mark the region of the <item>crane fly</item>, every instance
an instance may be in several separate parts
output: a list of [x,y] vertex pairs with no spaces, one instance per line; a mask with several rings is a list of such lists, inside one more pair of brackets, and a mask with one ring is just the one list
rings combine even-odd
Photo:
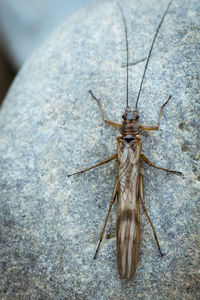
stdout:
[[130,279],[135,273],[139,257],[140,243],[140,201],[144,210],[146,216],[151,226],[156,243],[161,256],[163,256],[158,240],[155,229],[145,206],[143,187],[143,178],[141,170],[141,165],[142,161],[151,166],[160,170],[180,175],[182,173],[157,166],[150,161],[142,152],[142,147],[140,134],[140,130],[158,130],[160,125],[161,117],[164,108],[171,98],[171,94],[165,103],[161,106],[157,124],[152,126],[139,124],[138,103],[145,75],[153,47],[160,28],[169,9],[171,2],[170,1],[156,30],[146,62],[136,101],[135,108],[131,109],[129,105],[128,76],[129,78],[129,57],[128,38],[126,21],[122,7],[118,4],[124,24],[126,44],[126,58],[127,62],[126,67],[126,108],[122,117],[123,121],[120,123],[106,119],[99,99],[95,96],[91,90],[89,92],[92,98],[97,102],[102,119],[106,124],[111,125],[120,129],[120,134],[117,138],[117,153],[93,166],[78,172],[68,175],[68,177],[86,172],[87,171],[116,159],[118,163],[118,172],[105,222],[102,230],[94,258],[96,259],[99,248],[102,241],[108,219],[115,200],[117,197],[117,261],[119,274],[121,279]]

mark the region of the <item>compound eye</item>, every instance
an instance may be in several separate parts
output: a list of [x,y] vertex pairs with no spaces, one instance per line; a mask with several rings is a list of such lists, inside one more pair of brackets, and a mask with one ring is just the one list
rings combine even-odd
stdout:
[[139,119],[139,115],[136,115],[135,118],[135,120],[138,120]]
[[125,121],[126,119],[126,115],[124,114],[123,113],[122,117]]

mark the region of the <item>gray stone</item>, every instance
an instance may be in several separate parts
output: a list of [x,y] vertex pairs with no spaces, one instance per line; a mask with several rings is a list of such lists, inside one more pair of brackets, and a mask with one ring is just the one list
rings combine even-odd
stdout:
[[[116,161],[81,175],[68,178],[67,174],[94,164],[116,152],[116,130],[103,124],[96,104],[87,93],[90,88],[101,99],[105,114],[111,119],[120,120],[125,108],[126,90],[126,70],[120,66],[126,63],[125,41],[123,23],[118,7],[114,1],[101,1],[87,10],[82,10],[57,29],[41,48],[28,60],[19,73],[7,96],[0,114],[1,222],[1,287],[2,299],[198,299],[200,295],[198,288],[198,253],[199,231],[198,224],[199,168],[199,131],[198,127],[200,52],[199,14],[200,6],[198,0],[173,2],[158,36],[146,76],[138,107],[142,123],[156,124],[160,107],[171,93],[172,97],[164,112],[159,131],[142,133],[143,151],[149,159],[159,165],[184,172],[182,177],[162,172],[144,165],[144,177],[146,206],[156,229],[162,250],[166,255],[161,259],[149,224],[141,208],[142,235],[140,257],[135,277],[128,282],[121,281],[118,274],[116,261],[115,216],[116,205],[113,209],[97,261],[93,258],[108,207],[116,174]],[[125,1],[121,1],[127,21],[131,63],[147,56],[154,33],[167,5],[167,1]],[[142,62],[130,68],[130,105],[134,105],[144,66]]]
[[52,31],[76,11],[94,0],[78,0],[74,1],[58,0],[28,0],[0,0],[0,37],[2,37],[4,42],[4,47],[8,55],[9,54],[11,62],[18,70],[21,66],[34,50],[36,48],[47,38]]

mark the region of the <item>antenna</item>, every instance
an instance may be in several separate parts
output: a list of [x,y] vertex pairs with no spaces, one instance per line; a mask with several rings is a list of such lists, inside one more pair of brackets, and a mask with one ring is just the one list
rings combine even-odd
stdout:
[[140,96],[140,95],[142,88],[143,83],[146,72],[150,58],[153,48],[154,44],[160,28],[164,20],[165,16],[166,16],[172,1],[173,0],[171,0],[168,5],[167,8],[164,13],[160,22],[158,26],[152,42],[151,46],[147,59],[145,66],[144,71],[140,85],[139,91],[137,96],[136,105],[136,110],[137,108],[138,103]]
[[127,62],[126,66],[127,68],[127,76],[126,91],[126,110],[129,106],[128,105],[128,99],[129,95],[128,90],[128,83],[129,75],[128,71],[129,61],[129,54],[128,45],[128,41],[127,26],[126,21],[123,10],[120,4],[117,1],[117,4],[121,12],[122,17],[124,25],[125,33],[126,42],[126,46]]

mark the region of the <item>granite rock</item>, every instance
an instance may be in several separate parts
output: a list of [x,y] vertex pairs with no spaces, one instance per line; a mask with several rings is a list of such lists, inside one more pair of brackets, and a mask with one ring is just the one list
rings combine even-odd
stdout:
[[34,49],[36,49],[53,30],[76,11],[93,0],[79,0],[73,1],[59,0],[53,1],[55,0],[17,0],[19,1],[11,0],[0,0],[0,36],[3,40],[4,44],[3,47],[9,57],[10,61],[16,69],[19,69],[26,59],[30,56]]
[[[200,47],[199,18],[200,6],[198,0],[173,2],[158,35],[146,75],[138,107],[142,123],[156,124],[160,107],[171,93],[172,97],[164,112],[159,131],[141,134],[143,142],[143,151],[149,159],[158,165],[182,171],[184,176],[170,175],[144,165],[144,177],[146,206],[156,229],[162,250],[166,255],[161,259],[147,219],[141,209],[142,238],[139,264],[134,278],[128,282],[121,281],[118,274],[116,260],[115,215],[116,205],[113,209],[97,261],[93,258],[108,207],[116,174],[116,161],[81,175],[67,178],[67,174],[94,164],[115,153],[117,130],[103,124],[97,106],[88,93],[89,88],[101,100],[106,116],[111,119],[120,120],[125,108],[126,90],[126,70],[121,67],[126,61],[124,29],[119,9],[114,1],[99,1],[88,10],[81,10],[55,31],[25,64],[17,76],[7,96],[0,113],[1,233],[1,299],[188,299],[200,299],[198,276],[199,210],[198,206],[199,188],[199,131],[198,127],[199,99]],[[147,57],[153,36],[167,4],[167,0],[121,1],[127,21],[131,63]],[[145,61],[130,67],[130,105],[134,105],[144,67]]]

